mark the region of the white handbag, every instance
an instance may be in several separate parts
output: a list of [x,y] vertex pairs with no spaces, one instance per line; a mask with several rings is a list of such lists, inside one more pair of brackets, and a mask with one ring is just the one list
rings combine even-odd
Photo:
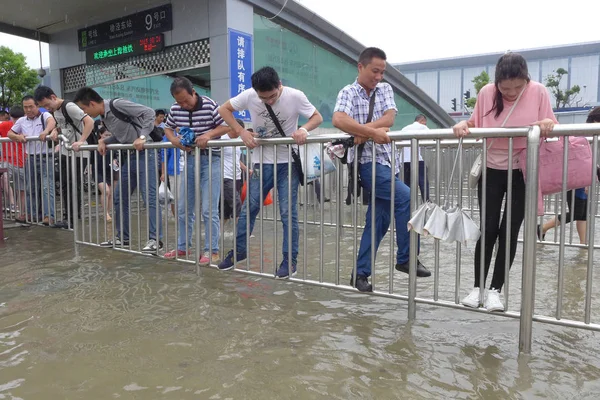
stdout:
[[[480,153],[476,158],[473,164],[469,173],[468,182],[470,188],[474,188],[476,187],[481,176],[482,170],[482,165],[483,163],[482,156]],[[499,128],[503,128],[512,114],[518,103],[521,97],[527,86],[526,85],[520,93],[508,114],[503,122]],[[492,145],[494,140],[492,139],[487,149],[489,151]]]

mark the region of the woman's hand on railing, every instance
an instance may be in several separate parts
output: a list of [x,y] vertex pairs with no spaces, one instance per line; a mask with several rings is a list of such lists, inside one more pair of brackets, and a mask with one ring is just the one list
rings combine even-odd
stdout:
[[535,122],[531,125],[535,126],[539,126],[541,131],[541,136],[544,137],[548,136],[553,130],[555,124],[553,120],[552,120],[548,118]]
[[460,122],[453,126],[453,132],[456,137],[460,138],[466,136],[470,134],[469,127],[467,121],[460,121]]
[[105,156],[106,154],[106,145],[103,139],[100,139],[98,142],[98,146],[97,150],[98,152],[101,156]]

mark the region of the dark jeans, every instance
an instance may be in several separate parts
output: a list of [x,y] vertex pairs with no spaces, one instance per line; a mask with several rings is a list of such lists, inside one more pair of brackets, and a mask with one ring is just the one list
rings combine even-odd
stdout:
[[[498,249],[490,288],[501,290],[505,280],[506,242],[506,211],[500,221],[503,200],[507,191],[507,185],[508,171],[487,168],[485,232],[481,234],[485,236],[485,257],[484,286],[489,270],[495,244],[498,240]],[[512,266],[516,252],[518,234],[524,218],[525,210],[525,184],[521,170],[513,169],[512,197],[511,208],[512,206],[510,241],[510,260],[509,267]],[[474,288],[480,286],[481,237],[475,248],[474,274],[475,278]],[[480,209],[482,205],[482,179],[480,178],[478,185],[478,201]]]
[[[72,158],[61,154],[60,166],[61,180],[61,192],[62,214],[63,221],[69,220],[69,223],[72,224],[74,215],[73,202],[73,190],[77,190],[77,197],[78,203],[77,205],[79,218],[81,218],[81,207],[83,194],[82,190],[82,178],[81,174],[82,166],[81,167],[82,157],[76,157],[76,182],[73,182],[71,173],[72,169]],[[83,168],[87,167],[84,163]]]
[[[419,175],[418,183],[421,195],[423,201],[429,200],[429,182],[428,177],[426,173],[424,161],[419,161],[419,170],[418,177]],[[410,189],[411,179],[411,162],[404,162],[404,182]]]
[[[363,188],[366,192],[375,189],[375,205],[370,203],[367,210],[365,225],[360,244],[357,262],[357,275],[370,276],[372,271],[371,260],[371,251],[377,252],[379,246],[388,229],[391,222],[391,181],[395,179],[394,210],[397,251],[396,263],[403,264],[409,260],[410,246],[410,235],[407,229],[407,224],[410,218],[410,189],[393,174],[390,167],[376,163],[375,182],[372,181],[372,163],[359,164]],[[371,215],[375,211],[375,227],[371,223]],[[375,232],[375,243],[370,242],[373,228]]]

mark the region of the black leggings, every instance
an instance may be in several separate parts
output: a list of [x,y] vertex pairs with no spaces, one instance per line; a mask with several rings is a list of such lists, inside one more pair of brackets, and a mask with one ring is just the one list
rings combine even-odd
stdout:
[[[486,231],[481,233],[485,236],[485,264],[484,285],[489,271],[495,243],[499,242],[492,280],[490,288],[501,290],[505,280],[506,240],[506,211],[500,221],[502,205],[507,189],[508,171],[487,168],[486,203]],[[514,169],[512,176],[512,207],[510,241],[510,267],[515,259],[518,236],[524,218],[525,208],[525,184],[521,170]],[[474,287],[480,287],[481,237],[476,246],[475,253],[474,271],[475,281]],[[481,211],[482,201],[482,179],[480,178],[478,185],[478,202]]]

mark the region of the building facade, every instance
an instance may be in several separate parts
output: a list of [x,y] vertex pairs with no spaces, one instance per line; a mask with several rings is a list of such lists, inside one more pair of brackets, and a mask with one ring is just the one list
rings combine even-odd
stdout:
[[[279,73],[284,84],[303,90],[324,116],[323,128],[332,128],[330,120],[339,89],[355,80],[357,74],[356,59],[364,46],[296,2],[280,0],[162,0],[121,0],[118,7],[107,4],[116,1],[109,0],[106,4],[92,3],[71,5],[68,11],[69,18],[38,31],[32,25],[45,26],[47,15],[34,9],[27,19],[10,10],[0,15],[0,29],[8,33],[34,36],[50,42],[50,85],[68,99],[82,86],[93,86],[104,98],[122,97],[156,108],[168,108],[173,102],[168,87],[175,76],[186,76],[191,80],[199,93],[208,95],[221,103],[250,86],[250,76],[254,70],[266,65],[273,66]],[[412,122],[418,113],[428,115],[431,127],[448,127],[454,122],[441,107],[408,79],[391,67],[391,72],[386,74],[386,81],[392,85],[399,110],[395,128],[400,128]],[[59,15],[65,4],[59,0],[50,0],[46,7]],[[248,119],[243,112],[238,116]]]
[[[476,96],[472,79],[483,71],[488,73],[493,82],[495,71],[495,65],[498,59],[503,53],[489,54],[409,63],[393,64],[403,75],[420,88],[442,107],[446,111],[459,118],[465,110],[465,93],[469,91],[471,96]],[[572,103],[570,107],[579,108],[587,108],[600,104],[600,42],[589,43],[516,51],[526,58],[531,79],[545,83],[547,76],[560,68],[567,70],[568,74],[563,77],[560,85],[561,89],[569,89],[575,85],[579,85],[581,90]],[[558,112],[564,115],[565,120],[571,122],[580,122],[579,114],[585,115],[586,110]],[[453,99],[456,99],[456,110],[453,109]]]

